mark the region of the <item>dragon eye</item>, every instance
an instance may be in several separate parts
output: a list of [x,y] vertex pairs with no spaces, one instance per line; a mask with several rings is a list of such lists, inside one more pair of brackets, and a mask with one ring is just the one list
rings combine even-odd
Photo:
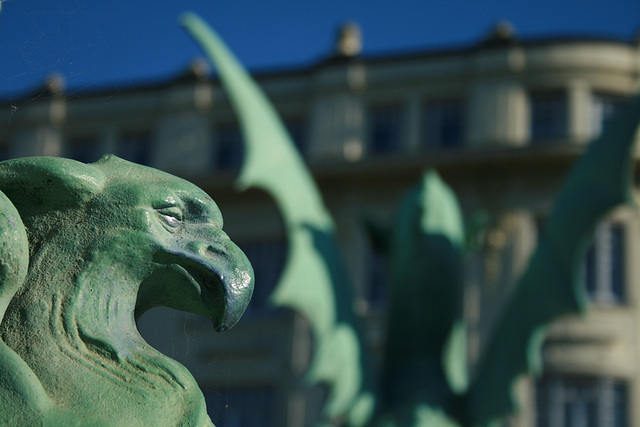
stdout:
[[163,226],[170,232],[174,232],[181,227],[183,219],[183,212],[181,208],[177,206],[172,206],[170,207],[156,209],[156,212]]

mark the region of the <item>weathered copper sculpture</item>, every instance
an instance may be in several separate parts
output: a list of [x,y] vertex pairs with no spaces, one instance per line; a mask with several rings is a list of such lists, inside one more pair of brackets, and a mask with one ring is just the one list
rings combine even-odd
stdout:
[[273,304],[294,309],[304,315],[309,321],[314,334],[316,353],[307,377],[311,383],[324,382],[333,385],[324,410],[328,418],[346,416],[352,425],[362,425],[369,417],[373,409],[373,386],[368,352],[364,350],[364,342],[359,319],[352,309],[352,288],[342,262],[334,235],[333,222],[312,177],[273,107],[239,62],[233,56],[218,37],[203,21],[193,14],[184,14],[182,24],[198,42],[216,65],[221,79],[237,114],[245,137],[245,158],[238,183],[241,188],[255,186],[267,192],[276,202],[284,221],[289,245],[287,262],[272,299]]
[[[140,337],[134,322],[147,310],[160,304],[210,317],[218,331],[236,323],[250,299],[253,278],[248,260],[221,230],[222,220],[216,205],[203,191],[175,177],[109,156],[90,166],[67,159],[34,158],[0,162],[0,425],[210,425],[202,394],[186,368],[154,350]],[[464,234],[455,196],[433,172],[404,201],[388,245],[393,285],[385,365],[376,392],[360,326],[351,306],[351,291],[334,241],[332,221],[311,178],[271,106],[218,39],[195,16],[187,15],[183,23],[208,49],[240,115],[249,154],[240,181],[243,186],[257,185],[274,196],[283,214],[291,248],[285,271],[273,299],[278,304],[293,307],[308,317],[315,335],[317,352],[309,378],[332,385],[326,416],[341,419],[349,425],[412,426],[490,425],[513,409],[509,389],[519,374],[536,370],[540,342],[547,324],[562,314],[584,309],[584,289],[575,268],[592,228],[609,209],[630,201],[631,149],[640,113],[638,98],[587,151],[567,179],[535,252],[474,372],[466,372],[464,322],[457,308],[461,293],[459,267]]]
[[191,374],[181,365],[150,347],[139,334],[135,322],[146,310],[161,305],[207,316],[219,332],[237,323],[253,292],[253,272],[247,259],[222,230],[222,216],[209,195],[182,179],[108,155],[95,163],[86,165],[72,160],[53,158],[24,158],[0,163],[0,281],[0,425],[213,425],[206,412],[204,398]]
[[[393,290],[390,306],[390,334],[387,340],[385,369],[374,395],[372,376],[358,321],[351,308],[351,292],[338,263],[330,221],[316,189],[292,147],[281,122],[264,96],[214,33],[197,16],[185,15],[183,23],[215,63],[242,125],[248,157],[243,167],[240,184],[261,186],[275,198],[283,214],[291,247],[288,263],[274,296],[275,303],[292,307],[307,317],[315,335],[317,355],[310,371],[310,380],[328,383],[332,390],[328,404],[327,417],[340,416],[349,426],[486,426],[499,424],[502,417],[514,410],[511,394],[512,383],[522,374],[537,371],[540,346],[547,325],[561,315],[584,310],[585,290],[576,268],[593,229],[610,208],[631,202],[632,149],[635,131],[640,120],[640,97],[636,99],[623,115],[614,120],[602,136],[591,144],[566,180],[527,270],[520,279],[487,348],[474,372],[466,372],[464,321],[457,309],[461,292],[459,269],[462,243],[465,239],[459,209],[452,193],[434,174],[427,174],[416,191],[406,197],[392,235],[387,240]],[[305,281],[295,280],[302,267],[309,273]],[[296,191],[287,193],[283,184],[294,186]]]

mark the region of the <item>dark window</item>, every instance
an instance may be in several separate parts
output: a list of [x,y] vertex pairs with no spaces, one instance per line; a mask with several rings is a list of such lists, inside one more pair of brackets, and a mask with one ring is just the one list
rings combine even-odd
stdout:
[[627,427],[627,413],[628,409],[627,398],[627,388],[625,383],[607,378],[587,378],[556,376],[548,376],[539,382],[536,387],[536,418],[538,427]]
[[596,228],[593,244],[588,249],[584,267],[587,290],[592,302],[602,304],[619,304],[624,302],[625,292],[625,237],[623,224],[605,223]]
[[295,119],[287,119],[284,123],[287,130],[293,142],[302,156],[305,156],[307,153],[306,138],[306,121],[300,117]]
[[99,152],[99,141],[98,136],[92,135],[90,136],[78,136],[70,138],[67,143],[65,155],[67,157],[85,163],[90,163],[98,160],[102,153]]
[[565,93],[561,92],[550,92],[552,93],[533,94],[530,99],[531,101],[531,138],[534,143],[558,140],[566,137],[568,132],[568,114],[567,97]]
[[238,124],[226,124],[218,126],[217,130],[217,166],[221,169],[238,169],[242,164],[244,154],[243,137],[240,128]]
[[368,280],[367,299],[370,304],[375,307],[379,307],[385,304],[388,300],[389,286],[389,279],[386,258],[381,254],[372,250],[369,256],[369,266],[368,270],[369,274]]
[[425,112],[425,146],[428,148],[450,148],[462,146],[464,135],[464,106],[462,100],[445,100],[447,101],[430,102],[426,105]]
[[594,93],[592,96],[591,113],[591,137],[595,138],[599,136],[606,125],[613,115],[621,109],[625,105],[627,98],[620,96],[605,94]]
[[[626,273],[625,248],[626,242],[624,225],[616,222],[605,222],[596,228],[593,239],[586,252],[583,267],[583,271],[586,288],[591,302],[598,304],[621,304],[625,302],[625,277]],[[544,231],[546,219],[538,218],[537,223],[537,231],[539,238]]]
[[247,315],[256,315],[268,313],[270,310],[268,302],[268,298],[274,289],[282,273],[286,257],[286,245],[284,240],[277,240],[269,241],[265,241],[241,242],[238,244],[250,261],[254,271],[255,279],[255,283],[254,292],[247,311]]
[[204,388],[204,394],[207,405],[209,415],[216,426],[237,427],[274,427],[273,412],[275,405],[273,391],[269,388],[233,389],[212,390],[211,388]]
[[151,133],[144,131],[138,132],[127,132],[122,135],[119,141],[117,150],[119,157],[132,162],[143,165],[149,165],[151,156],[152,142]]
[[2,160],[6,160],[10,158],[10,154],[9,154],[11,151],[9,147],[9,144],[0,144],[0,161]]
[[369,128],[370,148],[371,152],[380,154],[397,151],[401,144],[402,120],[402,109],[397,106],[386,106],[384,107],[376,107],[371,110],[369,117]]

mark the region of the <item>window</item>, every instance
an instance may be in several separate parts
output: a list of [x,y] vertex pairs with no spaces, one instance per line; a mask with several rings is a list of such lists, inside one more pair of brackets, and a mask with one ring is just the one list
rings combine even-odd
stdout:
[[288,119],[284,121],[285,126],[292,140],[302,156],[306,155],[306,124],[305,120],[300,118],[294,119]]
[[237,427],[274,427],[273,412],[272,410],[275,406],[273,391],[269,388],[241,389],[225,389],[218,391],[205,388],[203,393],[206,401],[209,415],[216,426]]
[[[587,292],[592,303],[604,305],[612,305],[624,303],[625,297],[625,274],[626,270],[625,253],[626,242],[624,225],[616,222],[605,222],[596,228],[592,244],[588,247],[584,261],[583,272]],[[536,222],[538,237],[542,235],[545,225],[545,219],[539,217]]]
[[565,93],[561,92],[552,92],[550,93],[535,94],[530,97],[531,105],[531,138],[534,143],[539,142],[547,142],[567,137],[568,127],[568,114],[567,97]]
[[70,138],[67,143],[64,156],[85,163],[90,163],[98,160],[101,154],[98,149],[99,145],[99,140],[97,136],[93,135],[87,135],[83,136],[78,136]]
[[369,256],[368,270],[369,274],[368,279],[367,300],[373,307],[380,307],[388,301],[389,287],[390,287],[387,264],[387,261],[383,255],[376,251],[371,250]]
[[626,97],[606,94],[595,93],[592,95],[591,112],[591,127],[590,134],[592,138],[598,137],[612,116],[624,106],[626,101]]
[[243,139],[240,128],[238,124],[225,124],[219,126],[217,130],[217,139],[218,143],[217,152],[217,166],[221,169],[238,169],[242,164],[244,154]]
[[124,133],[120,139],[118,145],[118,155],[124,159],[142,165],[149,165],[150,163],[152,145],[151,140],[152,140],[150,132],[141,131],[139,132],[132,132]]
[[375,107],[370,111],[369,120],[369,146],[372,153],[381,154],[397,151],[401,144],[402,120],[402,109],[397,106],[387,106],[383,107]]
[[593,244],[588,248],[584,270],[586,286],[592,302],[602,304],[619,304],[624,302],[625,292],[625,258],[625,237],[623,225],[618,223],[605,223],[596,228]]
[[4,144],[0,143],[0,161],[10,159],[12,155],[8,154],[11,152],[9,145],[10,144]]
[[462,101],[458,100],[446,100],[448,101],[431,102],[427,104],[425,111],[425,146],[429,148],[449,148],[458,147],[462,145],[464,134],[464,107]]
[[286,259],[286,245],[284,240],[275,240],[273,241],[267,241],[241,242],[238,245],[243,251],[253,266],[255,278],[255,283],[254,292],[247,310],[247,315],[265,314],[269,312],[268,298],[275,287],[281,275]]
[[545,378],[536,385],[536,399],[537,427],[627,427],[627,387],[623,382],[605,378],[575,378],[559,376],[551,376]]

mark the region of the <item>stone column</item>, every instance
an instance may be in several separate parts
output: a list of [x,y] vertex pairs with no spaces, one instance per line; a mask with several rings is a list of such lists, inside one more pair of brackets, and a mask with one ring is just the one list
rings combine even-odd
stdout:
[[418,152],[420,149],[420,144],[422,129],[422,113],[423,101],[421,96],[416,94],[411,94],[406,101],[404,107],[406,112],[404,122],[403,135],[406,135],[406,147],[408,152]]
[[475,83],[470,90],[467,114],[468,122],[466,137],[468,144],[471,148],[486,146],[502,146],[506,145],[517,146],[524,145],[528,137],[529,117],[527,98],[526,93],[522,85],[517,80],[504,80],[486,80]]
[[365,117],[362,101],[357,97],[348,93],[342,93],[319,97],[313,104],[311,122],[309,154],[310,160],[335,159],[344,159],[348,161],[358,161],[364,155],[364,129]]
[[568,137],[571,142],[583,143],[588,142],[591,136],[591,92],[588,82],[581,80],[571,81],[568,87],[568,99],[567,103],[568,115]]

